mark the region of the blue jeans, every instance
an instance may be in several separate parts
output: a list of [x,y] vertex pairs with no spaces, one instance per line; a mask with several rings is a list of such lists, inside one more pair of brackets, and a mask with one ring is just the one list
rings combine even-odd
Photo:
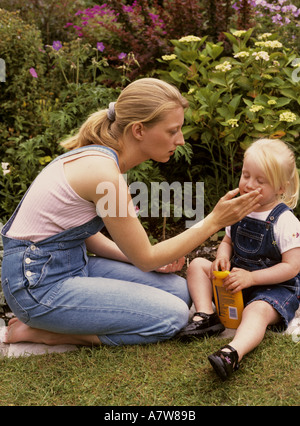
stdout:
[[88,236],[89,228],[94,228],[99,218],[95,218],[89,223],[34,244],[29,241],[17,240],[5,237],[5,227],[3,231],[4,255],[2,266],[2,286],[7,303],[18,318],[26,324],[32,327],[65,334],[96,334],[102,343],[109,345],[117,345],[151,343],[171,338],[187,323],[191,301],[185,280],[174,274],[162,274],[154,272],[144,273],[133,265],[101,258],[87,256],[84,242],[80,238]]

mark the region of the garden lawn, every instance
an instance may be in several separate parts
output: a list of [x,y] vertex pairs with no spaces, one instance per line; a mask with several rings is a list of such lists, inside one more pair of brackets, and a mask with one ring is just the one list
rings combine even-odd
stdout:
[[264,342],[243,360],[240,368],[229,381],[224,383],[216,376],[207,359],[208,355],[230,341],[214,337],[185,344],[174,340],[157,344],[141,346],[82,348],[74,352],[17,358],[1,358],[0,363],[1,372],[0,391],[0,405],[35,406],[94,406],[98,405],[107,406],[221,406],[225,405],[241,406],[245,405],[254,406],[294,406],[300,404],[300,372],[299,343],[294,342],[291,336],[268,332]]

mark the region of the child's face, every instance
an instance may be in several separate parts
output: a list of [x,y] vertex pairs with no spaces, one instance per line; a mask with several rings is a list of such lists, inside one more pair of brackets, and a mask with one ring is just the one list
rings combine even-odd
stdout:
[[271,209],[275,207],[278,203],[278,195],[283,192],[281,191],[276,192],[275,190],[268,180],[264,172],[257,163],[256,159],[252,156],[248,155],[244,160],[241,178],[240,177],[239,187],[241,195],[250,192],[259,188],[261,188],[261,193],[263,197],[260,202],[261,207],[255,210],[257,212],[266,211]]

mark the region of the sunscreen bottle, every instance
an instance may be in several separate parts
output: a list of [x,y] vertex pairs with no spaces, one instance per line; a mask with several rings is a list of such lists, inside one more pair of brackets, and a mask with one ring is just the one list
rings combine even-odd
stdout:
[[213,280],[213,288],[214,300],[216,308],[217,313],[221,322],[226,328],[237,329],[241,321],[242,313],[244,307],[242,291],[237,292],[239,293],[232,294],[227,291],[223,285],[223,280],[231,273],[228,271],[212,271],[215,277]]

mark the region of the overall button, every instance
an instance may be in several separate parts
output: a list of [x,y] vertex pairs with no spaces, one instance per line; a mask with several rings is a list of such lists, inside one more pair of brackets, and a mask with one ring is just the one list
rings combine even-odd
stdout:
[[25,261],[26,264],[29,264],[33,261],[29,258],[26,258]]
[[32,251],[36,250],[36,246],[35,245],[31,245],[30,248]]
[[32,272],[31,271],[27,271],[26,274],[27,277],[31,277],[32,276]]

